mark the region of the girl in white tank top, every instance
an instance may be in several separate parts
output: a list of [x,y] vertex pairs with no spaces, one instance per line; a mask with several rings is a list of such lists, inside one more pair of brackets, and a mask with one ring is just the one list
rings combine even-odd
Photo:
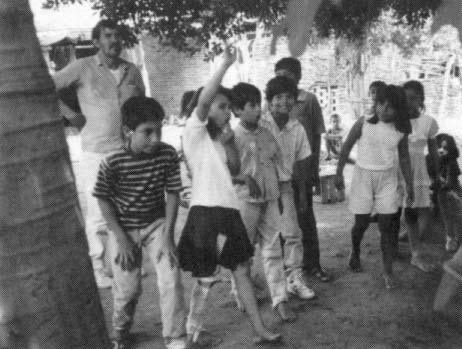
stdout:
[[337,170],[336,183],[339,188],[344,187],[343,170],[352,148],[358,141],[358,155],[351,186],[350,201],[350,209],[355,215],[355,221],[352,231],[352,249],[349,265],[353,271],[361,271],[360,254],[360,246],[362,238],[369,225],[371,213],[374,207],[378,214],[379,229],[381,234],[381,248],[383,256],[384,279],[387,289],[395,287],[397,284],[394,278],[392,265],[396,252],[399,231],[398,198],[398,185],[397,154],[407,185],[409,201],[413,199],[413,192],[407,137],[411,130],[405,94],[403,89],[396,86],[390,85],[377,90],[377,98],[374,115],[368,119],[362,118],[358,120],[351,130],[341,152]]

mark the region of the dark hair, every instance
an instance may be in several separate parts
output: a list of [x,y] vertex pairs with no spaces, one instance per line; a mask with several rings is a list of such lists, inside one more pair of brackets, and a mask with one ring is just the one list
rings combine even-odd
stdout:
[[[403,88],[395,85],[389,85],[384,89],[378,91],[377,96],[377,103],[382,103],[388,102],[391,107],[395,110],[396,114],[395,118],[394,123],[396,130],[402,133],[410,134],[412,131],[406,97],[405,93]],[[379,118],[376,113],[372,118],[368,119],[367,121],[372,124],[378,124]]]
[[421,97],[422,101],[422,106],[420,107],[424,108],[425,107],[424,103],[425,99],[425,93],[423,84],[419,81],[413,80],[411,80],[404,83],[403,88],[406,90],[411,90],[413,91]]
[[143,96],[134,96],[125,101],[121,108],[122,120],[122,125],[127,126],[130,130],[134,130],[142,123],[151,121],[154,122],[162,122],[165,116],[164,108],[155,99]]
[[373,81],[369,86],[369,90],[373,88],[374,88],[378,89],[376,90],[383,89],[387,86],[385,82],[380,80],[375,80],[377,81]]
[[288,93],[292,95],[296,100],[298,93],[298,89],[296,83],[291,79],[287,77],[283,76],[277,76],[268,81],[266,88],[266,97],[267,101],[271,101],[274,96],[283,93]]
[[195,95],[196,91],[195,90],[191,90],[183,93],[180,104],[181,109],[180,111],[180,115],[181,117],[185,116],[189,116],[190,114],[188,115],[189,108],[188,108]]
[[232,104],[233,108],[240,109],[242,110],[248,102],[255,104],[261,105],[261,93],[259,89],[255,86],[251,84],[242,82],[235,85],[232,89]]
[[93,40],[97,40],[100,38],[101,32],[104,28],[112,29],[116,29],[120,31],[120,26],[114,21],[110,19],[103,19],[98,22],[92,30],[92,38]]
[[295,58],[291,57],[287,57],[280,59],[275,65],[275,73],[279,70],[287,70],[293,73],[299,81],[301,78],[301,64],[299,60]]
[[[186,108],[186,112],[185,114],[188,119],[191,116],[195,108],[197,107],[200,95],[204,87],[200,87],[199,89],[195,91],[188,104]],[[222,130],[217,126],[213,120],[208,119],[207,128],[209,134],[212,139],[214,139],[220,134]],[[231,90],[220,85],[217,90],[216,95],[221,94],[228,98],[231,103],[232,99],[232,92]]]
[[448,154],[446,158],[441,160],[456,160],[459,156],[460,155],[459,150],[455,141],[454,137],[448,134],[444,133],[441,133],[436,136],[436,140],[438,147],[440,147],[442,142],[445,141],[447,142],[448,150]]

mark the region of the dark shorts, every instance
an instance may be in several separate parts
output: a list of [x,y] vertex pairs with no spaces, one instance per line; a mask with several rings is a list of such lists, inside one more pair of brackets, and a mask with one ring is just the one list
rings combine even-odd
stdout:
[[[193,277],[207,277],[213,275],[218,264],[230,270],[235,270],[238,264],[248,261],[253,256],[254,250],[253,246],[250,241],[238,210],[228,208],[216,207],[193,206],[190,210],[179,243],[178,248],[180,267],[185,271],[191,271]],[[217,240],[218,234],[223,235],[226,239],[220,255],[217,250]]]

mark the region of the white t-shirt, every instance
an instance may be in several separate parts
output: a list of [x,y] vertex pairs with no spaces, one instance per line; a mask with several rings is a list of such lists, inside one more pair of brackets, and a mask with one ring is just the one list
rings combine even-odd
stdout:
[[183,150],[187,160],[188,165],[192,173],[192,189],[190,206],[225,207],[239,210],[239,202],[226,162],[226,152],[223,145],[220,142],[212,140],[206,128],[207,121],[200,121],[195,110],[190,118],[186,121],[185,129],[183,135]]
[[121,72],[119,68],[115,69],[109,69],[109,70],[114,77],[118,85],[120,83],[121,79]]

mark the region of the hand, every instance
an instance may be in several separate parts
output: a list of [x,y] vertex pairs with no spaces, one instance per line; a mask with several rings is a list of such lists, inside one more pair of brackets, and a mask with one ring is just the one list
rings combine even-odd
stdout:
[[136,263],[139,257],[137,257],[137,253],[139,253],[138,249],[134,242],[129,237],[124,235],[117,240],[118,248],[118,252],[115,258],[115,263],[120,265],[122,270],[127,271],[131,271],[135,266],[136,268]]
[[218,137],[219,141],[224,145],[226,145],[234,141],[234,132],[231,128],[230,124],[228,123],[223,127],[222,131]]
[[223,64],[228,67],[232,65],[236,61],[237,57],[237,50],[234,46],[225,44],[223,55]]
[[339,190],[344,190],[345,188],[344,178],[343,175],[336,174],[334,181],[336,189]]
[[157,263],[159,263],[162,258],[165,257],[169,258],[170,267],[172,268],[177,267],[179,266],[179,262],[176,248],[173,242],[168,239],[164,239],[157,253],[156,258]]
[[253,177],[249,176],[246,176],[245,178],[245,182],[249,189],[249,193],[251,197],[256,199],[262,196],[262,193],[260,188]]

